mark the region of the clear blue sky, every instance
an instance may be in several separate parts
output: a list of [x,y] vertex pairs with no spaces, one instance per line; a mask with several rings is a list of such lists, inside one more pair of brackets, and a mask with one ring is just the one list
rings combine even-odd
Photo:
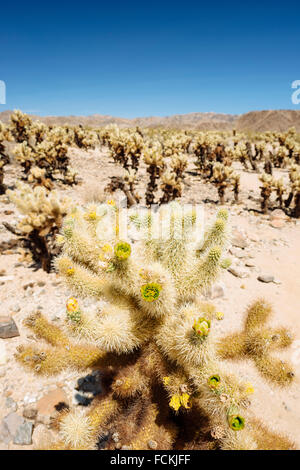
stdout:
[[198,112],[244,113],[250,110],[271,109],[300,109],[300,105],[291,103],[291,83],[300,78],[300,2],[248,1],[231,2],[221,1],[139,1],[76,1],[68,2],[52,0],[51,2],[2,2],[0,9],[0,80],[5,80],[7,91],[6,105],[0,105],[0,111],[16,108],[42,115],[86,115],[95,113],[126,117]]

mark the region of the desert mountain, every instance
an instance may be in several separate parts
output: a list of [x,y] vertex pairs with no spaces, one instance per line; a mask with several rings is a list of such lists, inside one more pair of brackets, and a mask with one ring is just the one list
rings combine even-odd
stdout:
[[[113,116],[96,114],[88,116],[42,116],[32,115],[33,119],[38,119],[48,124],[65,125],[63,124],[76,125],[81,124],[85,126],[96,127],[101,127],[114,123],[121,127],[132,127],[136,126],[145,127],[164,127],[186,129],[209,130],[227,130],[235,128],[239,130],[261,132],[270,130],[279,131],[284,131],[293,126],[300,132],[300,110],[268,110],[264,111],[252,111],[241,115],[223,114],[210,112],[204,113],[198,113],[180,114],[169,116],[160,117],[156,116],[130,119],[114,117]],[[0,121],[7,122],[12,111],[7,110],[0,113]]]

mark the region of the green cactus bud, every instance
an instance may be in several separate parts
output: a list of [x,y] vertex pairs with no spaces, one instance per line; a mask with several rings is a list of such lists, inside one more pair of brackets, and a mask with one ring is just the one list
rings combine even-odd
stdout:
[[121,260],[127,260],[131,253],[131,247],[129,243],[124,242],[120,242],[116,244],[114,248],[114,252],[116,257]]
[[208,336],[210,329],[211,322],[207,319],[203,317],[196,320],[195,321],[193,327],[193,329],[196,335],[201,338]]
[[231,429],[235,431],[238,431],[243,429],[245,425],[245,421],[244,418],[239,415],[232,415],[228,417],[228,422]]
[[219,375],[212,375],[208,380],[208,384],[211,389],[217,389],[219,387],[221,380]]

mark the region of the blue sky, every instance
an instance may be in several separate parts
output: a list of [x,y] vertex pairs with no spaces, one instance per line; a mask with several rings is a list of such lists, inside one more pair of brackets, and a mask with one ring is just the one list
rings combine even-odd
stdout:
[[58,2],[11,2],[1,5],[0,50],[0,79],[6,82],[6,105],[0,105],[0,110],[17,108],[41,115],[86,115],[98,113],[124,117],[179,114],[193,112],[217,112],[238,114],[252,110],[269,109],[300,109],[300,105],[291,102],[292,82],[300,78],[300,2],[246,1],[242,2],[208,1],[154,1],[149,2],[119,1]]

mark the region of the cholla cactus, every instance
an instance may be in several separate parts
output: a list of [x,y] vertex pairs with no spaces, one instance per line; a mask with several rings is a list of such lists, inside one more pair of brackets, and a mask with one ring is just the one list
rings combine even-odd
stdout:
[[20,162],[23,168],[25,178],[30,182],[32,176],[30,177],[32,167],[37,167],[45,171],[44,176],[45,180],[59,180],[67,184],[76,184],[76,173],[69,165],[67,135],[62,128],[56,128],[49,131],[46,139],[34,146],[27,145],[27,142],[23,142],[15,147],[14,151],[16,159]]
[[217,187],[218,192],[220,200],[220,204],[224,204],[225,200],[225,191],[228,187],[233,186],[234,195],[235,197],[235,201],[238,202],[240,179],[239,175],[235,173],[232,167],[226,166],[221,163],[215,163],[213,166],[213,170],[211,182]]
[[81,149],[81,148],[86,150],[90,149],[94,149],[99,142],[98,137],[96,132],[85,129],[82,126],[78,126],[73,129],[74,141],[75,144]]
[[253,359],[255,365],[264,377],[274,383],[283,386],[290,383],[294,377],[292,365],[284,361],[271,355],[272,351],[285,348],[291,345],[292,341],[292,336],[290,332],[282,327],[275,329],[266,326],[266,322],[270,319],[273,312],[271,305],[262,299],[255,302],[248,309],[243,332],[234,333],[225,338],[220,342],[219,349],[219,353],[224,359],[245,358]]
[[268,211],[269,203],[272,192],[272,188],[273,180],[272,176],[265,173],[263,173],[259,178],[262,184],[260,188],[261,188],[261,199],[262,197],[261,204],[261,209],[265,215]]
[[32,253],[34,261],[41,263],[42,267],[45,271],[49,272],[51,268],[51,263],[53,256],[57,254],[58,250],[55,244],[55,237],[62,224],[63,218],[66,214],[70,203],[68,199],[60,200],[55,192],[47,192],[44,187],[38,186],[33,189],[29,186],[25,184],[19,183],[16,190],[8,190],[7,193],[10,199],[17,207],[23,216],[20,221],[16,229],[7,224],[4,225],[11,231],[19,236],[20,240]]
[[[254,389],[232,373],[217,356],[217,345],[214,335],[215,307],[201,299],[201,294],[206,291],[222,272],[222,258],[228,244],[228,214],[225,209],[218,212],[216,221],[207,228],[202,242],[191,236],[198,228],[195,210],[186,211],[177,203],[159,207],[159,212],[132,212],[130,219],[133,225],[129,232],[133,238],[121,238],[121,211],[115,206],[106,204],[90,205],[84,209],[77,208],[65,219],[61,234],[64,253],[55,261],[58,270],[79,299],[73,297],[67,301],[67,315],[65,329],[52,325],[39,313],[30,317],[26,323],[38,337],[48,342],[51,346],[41,345],[37,348],[31,345],[19,347],[17,357],[19,361],[38,374],[55,374],[69,367],[81,370],[92,367],[107,371],[108,388],[103,396],[98,396],[85,412],[77,408],[60,412],[54,422],[59,432],[59,440],[48,445],[47,449],[96,449],[103,435],[107,434],[106,448],[155,449],[293,449],[293,444],[286,438],[274,434],[252,416],[249,407],[249,395]],[[89,296],[97,301],[94,308],[84,309],[80,298]]]
[[145,198],[146,200],[146,205],[149,206],[155,202],[155,193],[158,188],[157,182],[161,175],[165,167],[165,163],[164,159],[162,155],[162,148],[159,142],[154,142],[152,146],[146,147],[144,151],[144,161],[147,166],[147,172],[149,175],[149,180],[147,185]]
[[8,164],[9,162],[9,158],[7,154],[6,149],[5,141],[7,141],[11,140],[11,137],[9,131],[4,124],[0,121],[0,194],[2,194],[5,192],[4,177],[4,166]]
[[16,142],[20,143],[25,142],[29,142],[30,137],[32,133],[32,121],[31,117],[23,113],[19,110],[15,110],[13,114],[12,114],[10,118],[11,122],[10,129],[11,127],[11,132]]

